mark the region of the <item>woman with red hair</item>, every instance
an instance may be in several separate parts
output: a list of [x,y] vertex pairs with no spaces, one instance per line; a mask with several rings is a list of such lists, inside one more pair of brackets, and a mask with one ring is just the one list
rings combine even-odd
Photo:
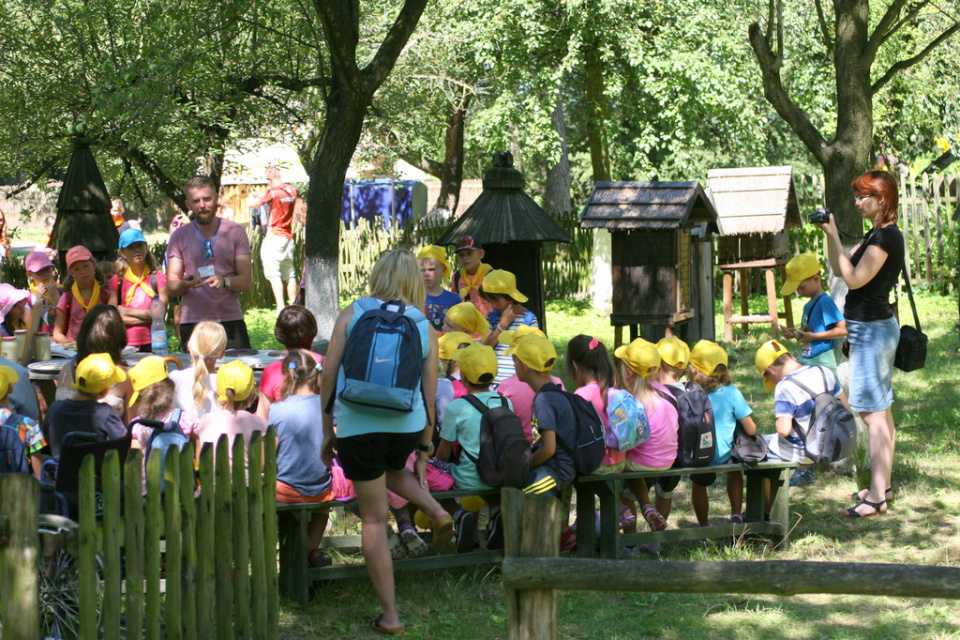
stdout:
[[885,171],[870,171],[853,180],[852,186],[861,216],[871,222],[871,228],[849,256],[845,254],[839,233],[832,214],[828,223],[818,225],[826,234],[828,256],[833,272],[844,280],[848,287],[844,310],[848,333],[850,368],[849,405],[858,412],[868,427],[871,468],[871,486],[850,496],[858,504],[841,512],[848,517],[868,517],[887,512],[887,500],[892,499],[891,477],[895,440],[895,426],[891,407],[893,402],[892,381],[893,360],[901,332],[889,301],[889,293],[898,280],[904,261],[904,239],[898,227],[898,185],[893,175]]

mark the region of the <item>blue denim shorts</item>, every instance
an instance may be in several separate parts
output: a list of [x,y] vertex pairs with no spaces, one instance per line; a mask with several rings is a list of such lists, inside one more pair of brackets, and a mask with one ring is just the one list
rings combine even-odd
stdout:
[[901,333],[895,316],[886,320],[863,322],[847,320],[850,367],[850,385],[849,402],[852,409],[859,412],[884,411],[893,404],[892,378],[894,357]]

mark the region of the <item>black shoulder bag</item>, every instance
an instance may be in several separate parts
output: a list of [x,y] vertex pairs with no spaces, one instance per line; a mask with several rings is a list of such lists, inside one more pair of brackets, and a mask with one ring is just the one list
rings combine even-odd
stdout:
[[924,367],[927,353],[928,337],[922,331],[910,284],[909,277],[904,263],[903,272],[906,287],[915,323],[915,327],[907,326],[900,326],[900,336],[894,360],[894,366],[905,372],[913,371]]

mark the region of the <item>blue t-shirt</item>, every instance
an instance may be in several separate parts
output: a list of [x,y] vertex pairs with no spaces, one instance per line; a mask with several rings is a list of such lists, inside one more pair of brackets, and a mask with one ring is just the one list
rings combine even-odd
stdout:
[[459,295],[451,291],[444,290],[440,295],[434,296],[427,294],[425,301],[425,314],[432,327],[438,332],[442,332],[446,313],[449,308],[463,302]]
[[[479,460],[480,442],[480,430],[482,415],[466,398],[460,398],[450,402],[446,407],[444,428],[442,434],[443,439],[452,442],[459,441],[461,448],[474,458]],[[457,489],[468,490],[481,490],[489,488],[480,479],[474,462],[466,455],[461,455],[458,463],[451,466],[451,472]],[[473,396],[488,407],[502,406],[503,397],[493,392],[481,392]],[[507,399],[507,406],[512,409],[512,403]]]
[[[492,384],[497,385],[516,373],[511,354],[506,356],[505,351],[509,349],[509,345],[498,343],[494,348],[498,361],[498,371]],[[535,314],[530,311],[527,311],[514,317],[507,330],[513,331],[522,326],[530,326],[539,328],[539,324]],[[487,317],[491,330],[497,326],[501,317],[501,311],[493,310]],[[497,389],[494,385],[493,389]]]
[[[844,318],[832,298],[825,293],[821,293],[805,304],[803,311],[801,325],[802,330],[817,333],[823,332],[832,328]],[[803,345],[801,356],[805,358],[812,358],[833,349],[834,340],[830,339],[818,340]]]
[[320,417],[323,411],[320,395],[296,395],[270,405],[268,422],[275,427],[277,439],[277,480],[289,485],[303,496],[317,496],[328,490],[331,483],[331,474],[320,458],[323,442],[323,429]]
[[752,414],[752,410],[738,388],[733,385],[726,385],[708,394],[715,415],[716,448],[713,464],[723,464],[729,462],[736,422]]

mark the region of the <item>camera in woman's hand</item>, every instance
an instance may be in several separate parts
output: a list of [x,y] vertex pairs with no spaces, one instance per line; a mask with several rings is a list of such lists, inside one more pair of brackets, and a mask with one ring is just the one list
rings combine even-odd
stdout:
[[825,224],[829,222],[832,211],[827,207],[820,207],[808,216],[808,220],[810,224]]

